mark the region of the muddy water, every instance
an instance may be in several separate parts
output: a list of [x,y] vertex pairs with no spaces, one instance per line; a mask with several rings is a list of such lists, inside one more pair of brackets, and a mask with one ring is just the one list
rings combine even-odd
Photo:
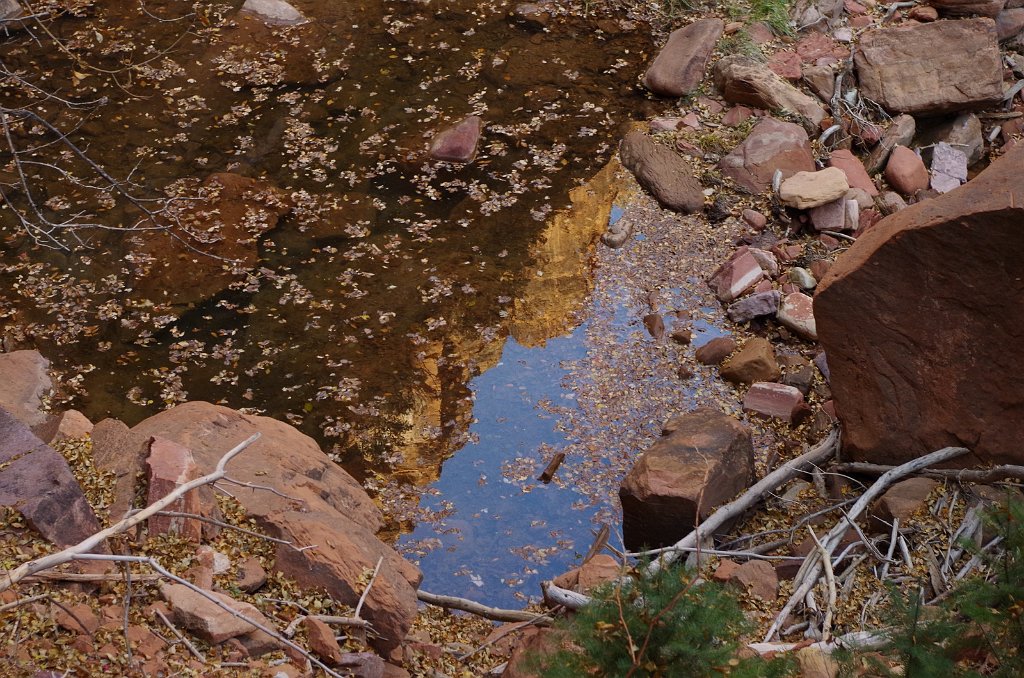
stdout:
[[[542,405],[565,396],[556,364],[581,348],[558,338],[578,326],[577,314],[588,293],[589,246],[611,206],[606,196],[587,209],[580,228],[552,228],[554,214],[569,204],[568,191],[604,166],[623,122],[641,116],[645,101],[635,82],[651,48],[646,26],[576,8],[577,18],[555,15],[544,31],[509,21],[507,5],[473,2],[309,2],[294,3],[311,21],[296,27],[269,26],[238,13],[240,3],[188,5],[174,2],[102,3],[48,25],[13,34],[0,45],[2,63],[60,98],[43,99],[16,85],[5,88],[5,106],[27,106],[68,134],[68,138],[125,184],[134,197],[155,199],[172,190],[188,195],[189,182],[223,170],[264,179],[290,193],[299,207],[259,241],[259,267],[232,286],[199,303],[179,303],[191,285],[189,257],[183,257],[158,285],[167,293],[144,299],[125,236],[96,228],[71,234],[86,243],[67,252],[34,243],[8,208],[4,210],[0,302],[8,345],[39,347],[63,374],[64,397],[95,420],[112,415],[133,423],[176,401],[204,399],[288,420],[315,438],[346,468],[379,491],[399,530],[408,531],[437,507],[416,511],[421,492],[440,475],[443,463],[468,443],[476,450],[482,439],[509,450],[506,465],[521,451],[543,457],[539,445],[556,443]],[[26,165],[34,200],[52,221],[74,212],[80,203],[107,229],[136,222],[139,205],[114,192],[105,201],[40,165]],[[479,114],[487,121],[479,156],[465,168],[425,163],[420,154],[431,134],[469,114]],[[70,162],[68,151],[37,127],[15,126],[12,134],[24,161]],[[487,408],[515,399],[500,425],[473,414],[483,387],[497,394]],[[549,532],[588,522],[550,507]],[[490,368],[523,362],[544,367],[496,372],[496,382],[481,382]],[[535,517],[504,514],[516,538]],[[4,191],[31,218],[23,189]],[[447,487],[468,487],[469,476],[460,470]],[[515,400],[527,388],[539,388],[541,396]]]

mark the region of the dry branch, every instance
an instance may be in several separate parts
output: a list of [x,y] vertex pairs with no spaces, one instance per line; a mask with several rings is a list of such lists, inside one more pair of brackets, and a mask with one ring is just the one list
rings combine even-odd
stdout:
[[221,479],[225,477],[225,467],[228,462],[252,444],[261,436],[256,433],[230,450],[219,460],[214,471],[206,475],[179,486],[167,495],[144,509],[128,517],[74,545],[57,552],[23,564],[17,568],[8,572],[0,582],[0,593],[29,576],[69,562],[90,552],[109,538],[127,531],[171,505],[188,492]]
[[418,599],[425,603],[448,609],[455,609],[496,621],[511,622],[528,621],[540,625],[550,622],[550,616],[542,614],[538,614],[520,610],[511,610],[489,607],[468,599],[451,596],[434,594],[420,589],[417,593]]
[[[963,482],[989,483],[998,480],[1009,479],[1024,480],[1024,466],[1016,465],[1001,465],[985,469],[930,469],[922,470],[916,474],[937,479],[952,480]],[[868,475],[882,475],[896,467],[891,466],[860,462],[848,462],[837,465],[836,471],[840,473]]]
[[[967,448],[947,447],[918,458],[890,470],[877,479],[861,496],[833,529],[828,532],[822,543],[829,559],[850,526],[871,502],[898,480],[927,467],[967,453]],[[799,601],[803,600],[816,584],[823,567],[822,558],[818,550],[812,550],[806,558],[803,565],[794,580],[794,592],[775,619],[764,639],[766,643],[773,638],[790,613]]]

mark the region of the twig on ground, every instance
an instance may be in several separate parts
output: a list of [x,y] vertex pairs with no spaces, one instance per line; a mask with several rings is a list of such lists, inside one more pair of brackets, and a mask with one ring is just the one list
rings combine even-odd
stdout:
[[[521,610],[511,610],[489,607],[468,599],[451,596],[434,594],[420,589],[417,593],[417,597],[422,602],[444,608],[455,609],[496,621],[535,621],[539,625],[550,623],[550,615],[533,613]],[[548,618],[546,623],[540,618]]]
[[370,628],[370,622],[359,618],[329,615],[305,614],[299,616],[292,620],[282,633],[289,638],[294,636],[299,624],[306,618],[312,618],[330,625],[353,626],[363,628]]
[[0,613],[23,605],[41,600],[48,599],[51,597],[51,593],[44,593],[19,599],[6,604],[0,605]]
[[[986,483],[1007,478],[1024,480],[1024,466],[1014,465],[1002,465],[986,469],[928,469],[919,471],[916,475],[962,482],[969,482]],[[837,465],[836,470],[845,473],[868,475],[881,475],[896,467],[891,466],[859,462],[847,462]]]
[[256,433],[227,452],[218,462],[215,471],[177,487],[167,495],[131,517],[122,520],[74,545],[57,552],[25,563],[13,570],[9,571],[0,583],[0,592],[4,591],[28,576],[63,564],[79,558],[88,553],[112,536],[123,533],[164,509],[192,490],[217,481],[225,476],[225,467],[228,462],[256,441],[261,435]]
[[177,639],[183,643],[191,654],[204,664],[207,664],[207,659],[188,639],[185,635],[181,633],[165,615],[158,608],[155,613]]
[[[947,447],[910,461],[887,472],[877,479],[861,496],[844,517],[825,537],[823,545],[829,558],[855,519],[881,494],[896,481],[929,466],[960,456],[969,452],[966,448]],[[799,601],[803,600],[807,593],[815,586],[823,565],[818,552],[813,550],[807,557],[800,571],[794,579],[794,592],[777,616],[763,640],[768,643],[775,636],[779,628]]]
[[822,624],[822,640],[826,641],[830,638],[832,618],[836,603],[837,596],[835,579],[831,564],[830,556],[810,526],[808,530],[822,559],[822,560],[828,592],[828,599]]
[[341,674],[337,673],[306,650],[289,639],[276,630],[249,617],[235,609],[216,596],[181,577],[175,575],[158,563],[154,558],[142,556],[125,556],[101,554],[76,554],[73,559],[90,560],[100,560],[116,562],[137,563],[148,566],[166,578],[182,585],[206,599],[221,609],[272,637],[279,642],[295,650],[322,670],[328,675],[337,678],[341,678]]
[[366,587],[360,597],[354,611],[354,617],[360,618],[360,612],[365,601],[377,577],[383,561],[383,555],[378,560],[372,575]]

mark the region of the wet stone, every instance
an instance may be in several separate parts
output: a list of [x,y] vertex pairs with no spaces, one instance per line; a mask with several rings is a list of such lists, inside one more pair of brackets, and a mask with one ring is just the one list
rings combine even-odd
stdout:
[[718,337],[711,340],[702,346],[696,349],[695,356],[698,362],[707,365],[716,365],[720,363],[736,349],[736,341],[731,337]]
[[482,121],[480,117],[474,115],[466,118],[459,123],[440,132],[432,142],[430,150],[430,157],[435,160],[462,163],[469,163],[475,158],[482,129]]

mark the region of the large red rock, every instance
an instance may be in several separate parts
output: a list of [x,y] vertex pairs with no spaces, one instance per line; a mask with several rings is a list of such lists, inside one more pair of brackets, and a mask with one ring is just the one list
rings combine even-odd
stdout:
[[753,472],[753,450],[750,432],[739,422],[726,414],[710,409],[700,409],[675,417],[666,428],[672,432],[658,440],[640,456],[623,481],[619,493],[623,511],[623,532],[626,547],[630,549],[665,546],[676,542],[692,530],[697,520],[707,517],[712,511],[748,486]]
[[894,112],[925,115],[935,115],[959,110],[985,107],[1002,99],[1002,69],[995,24],[990,18],[979,18],[884,28],[869,31],[861,35],[854,59],[863,96]]
[[263,436],[226,466],[230,478],[276,489],[284,497],[268,491],[250,490],[234,493],[243,506],[270,534],[299,546],[314,545],[318,548],[299,551],[285,544],[278,545],[275,567],[305,586],[319,587],[344,604],[355,605],[364,587],[359,579],[383,557],[382,567],[365,602],[363,614],[380,636],[375,645],[384,653],[396,647],[407,634],[417,610],[415,589],[421,580],[420,571],[374,535],[382,524],[381,514],[360,485],[321,451],[315,441],[287,424],[269,418],[245,415],[230,409],[203,402],[190,402],[169,409],[139,423],[132,431],[143,435],[164,437],[190,448],[201,475],[210,472],[225,452],[257,431]]
[[864,234],[838,259],[818,288],[813,308],[820,338],[828,354],[830,382],[844,432],[844,453],[849,459],[890,464],[905,461],[949,445],[965,446],[974,453],[954,460],[957,465],[984,463],[1024,463],[1019,423],[1024,416],[1024,364],[1019,357],[1024,308],[1024,148],[1015,148],[963,187],[888,216]]
[[775,170],[781,170],[783,178],[787,178],[800,171],[815,171],[814,158],[807,133],[799,125],[780,121],[773,118],[765,118],[756,125],[746,139],[719,162],[718,166],[724,175],[734,180],[741,189],[754,194],[759,193],[770,187]]
[[4,408],[0,406],[0,506],[15,507],[33,528],[48,540],[62,547],[77,543],[100,530],[98,521],[64,458],[34,435],[27,427]]
[[681,97],[696,88],[703,81],[705,67],[709,57],[724,29],[724,22],[716,17],[697,21],[672,32],[667,42],[643,77],[643,85],[656,94],[664,96]]
[[771,110],[785,111],[797,117],[806,130],[814,132],[818,130],[821,123],[826,118],[826,112],[817,99],[802,92],[778,76],[766,65],[752,58],[740,55],[729,55],[716,62],[714,73],[715,85],[722,93],[726,101]]

